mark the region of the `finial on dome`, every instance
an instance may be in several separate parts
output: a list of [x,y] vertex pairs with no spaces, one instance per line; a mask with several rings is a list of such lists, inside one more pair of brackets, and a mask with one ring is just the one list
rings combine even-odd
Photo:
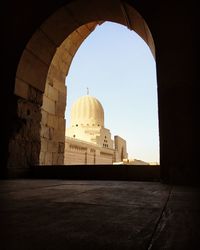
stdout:
[[89,95],[89,88],[87,86],[87,95]]

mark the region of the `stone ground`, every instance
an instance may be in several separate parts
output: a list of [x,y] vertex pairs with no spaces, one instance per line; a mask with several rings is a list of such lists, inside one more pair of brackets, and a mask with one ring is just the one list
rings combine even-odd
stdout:
[[27,250],[54,249],[58,250],[62,249],[99,250],[97,249],[115,250],[138,249],[136,250],[151,249],[173,249],[177,250],[181,249],[200,249],[200,219],[199,188],[182,186],[171,186],[155,182],[117,181],[102,181],[48,180],[6,180],[0,181],[0,250],[12,249]]

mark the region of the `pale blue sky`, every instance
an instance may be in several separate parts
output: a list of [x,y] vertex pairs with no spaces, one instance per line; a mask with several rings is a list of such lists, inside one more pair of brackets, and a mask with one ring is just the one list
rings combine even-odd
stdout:
[[146,161],[154,161],[159,162],[159,143],[158,120],[157,93],[156,68],[154,59],[149,48],[143,40],[134,32],[119,24],[108,22],[97,27],[82,44],[76,54],[73,60],[66,80],[67,90],[67,99],[66,118],[67,128],[69,125],[69,115],[72,103],[77,100],[80,96],[86,95],[88,86],[90,95],[95,96],[102,104],[104,108],[105,123],[105,127],[111,130],[112,137],[118,135],[126,139],[129,157]]

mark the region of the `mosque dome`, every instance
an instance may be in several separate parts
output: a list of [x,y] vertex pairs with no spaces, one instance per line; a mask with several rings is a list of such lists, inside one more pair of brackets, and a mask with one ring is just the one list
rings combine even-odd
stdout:
[[71,126],[100,126],[104,127],[104,111],[102,106],[100,102],[94,97],[88,95],[80,97],[72,106],[71,111],[70,121],[71,119]]

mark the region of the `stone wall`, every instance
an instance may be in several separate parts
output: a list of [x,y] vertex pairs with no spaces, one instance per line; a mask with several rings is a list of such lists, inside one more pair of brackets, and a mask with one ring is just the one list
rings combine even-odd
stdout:
[[119,136],[114,136],[115,153],[115,161],[117,162],[121,162],[124,160],[122,159],[127,159],[128,157],[127,149],[126,145],[126,141],[122,138]]
[[41,114],[40,109],[42,101],[42,93],[38,90],[27,84],[21,80],[17,80],[16,89],[16,94],[23,96],[23,98],[18,96],[17,99],[18,111],[15,124],[13,124],[14,128],[14,132],[9,144],[9,155],[10,155],[8,163],[8,168],[26,168],[32,165],[39,163],[40,141],[40,128]]
[[64,164],[67,165],[85,165],[108,164],[112,164],[114,159],[114,150],[110,149],[101,148],[98,146],[94,144],[75,139],[67,137],[66,136],[65,145],[65,157]]
[[[50,68],[45,88],[45,92],[43,96],[43,104],[41,110],[42,117],[41,122],[41,140],[40,163],[41,165],[45,164],[46,165],[55,165],[59,164],[60,165],[64,163],[64,149],[65,127],[65,120],[64,115],[66,104],[66,86],[63,84],[56,84],[59,80],[56,74],[52,74],[52,69],[54,66],[53,64]],[[62,73],[59,74],[62,75]]]

